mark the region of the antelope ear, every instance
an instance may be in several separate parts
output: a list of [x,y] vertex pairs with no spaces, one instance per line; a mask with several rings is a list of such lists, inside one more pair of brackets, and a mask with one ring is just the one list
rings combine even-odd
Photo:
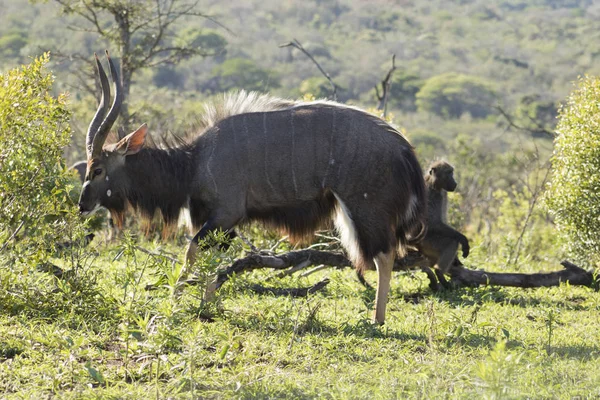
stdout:
[[142,124],[137,130],[131,133],[119,141],[116,146],[115,150],[121,154],[125,156],[135,154],[141,150],[145,142],[146,135],[148,129],[146,124]]

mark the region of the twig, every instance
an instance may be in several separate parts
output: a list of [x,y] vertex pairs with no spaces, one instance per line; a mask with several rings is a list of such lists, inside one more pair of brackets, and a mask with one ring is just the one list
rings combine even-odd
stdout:
[[279,45],[280,48],[287,47],[295,47],[306,55],[317,67],[329,82],[332,88],[332,97],[334,101],[337,101],[337,91],[338,87],[333,81],[330,76],[320,65],[314,58],[301,44],[297,39],[293,39],[291,42]]
[[174,258],[164,254],[151,251],[140,246],[136,246],[135,248],[140,251],[149,255],[158,257],[162,257],[175,263],[180,264],[182,263],[178,260]]
[[245,243],[248,245],[253,253],[258,253],[260,252],[258,248],[256,248],[252,242],[244,236],[241,233],[237,232],[237,236]]
[[534,211],[536,204],[539,199],[542,192],[545,188],[546,182],[548,181],[551,170],[551,168],[547,168],[544,176],[540,185],[538,185],[532,193],[532,199],[529,205],[528,211],[520,233],[515,246],[514,251],[512,251],[509,258],[509,263],[512,258],[514,252],[515,255],[514,260],[511,264],[515,265],[519,258],[524,236]]
[[18,227],[16,229],[11,235],[5,242],[0,250],[1,251],[2,251],[7,247],[9,243],[18,233],[24,225],[25,224],[25,220],[22,220]]
[[292,275],[296,272],[309,266],[313,263],[308,259],[291,268],[276,275],[277,278],[281,278]]
[[284,242],[284,241],[288,239],[288,236],[286,235],[278,240],[269,250],[269,252],[274,252],[280,244]]
[[321,270],[328,268],[328,266],[324,265],[319,265],[312,269],[301,274],[300,277],[306,277]]
[[395,54],[393,54],[392,59],[392,66],[385,77],[381,82],[382,94],[379,94],[378,85],[375,86],[376,96],[379,102],[377,109],[384,112],[383,113],[384,118],[387,113],[387,102],[389,95],[389,91],[391,87],[391,79],[392,75],[396,68],[395,63]]
[[323,234],[325,233],[315,233],[315,236],[329,240],[340,243],[340,239],[334,236]]

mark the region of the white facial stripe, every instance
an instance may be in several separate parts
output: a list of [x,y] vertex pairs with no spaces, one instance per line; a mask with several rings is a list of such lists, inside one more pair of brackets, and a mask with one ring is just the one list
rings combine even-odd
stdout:
[[109,181],[109,176],[107,175],[106,174],[105,181]]
[[110,189],[108,189],[106,193],[108,197],[110,197],[112,193]]

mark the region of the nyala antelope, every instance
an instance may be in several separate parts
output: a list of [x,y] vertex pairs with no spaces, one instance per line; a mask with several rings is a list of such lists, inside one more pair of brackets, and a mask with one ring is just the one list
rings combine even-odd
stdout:
[[114,144],[104,145],[106,137],[117,116],[123,99],[121,85],[115,66],[106,53],[116,92],[109,110],[110,89],[107,77],[97,56],[96,61],[102,89],[101,102],[87,132],[87,169],[79,204],[81,213],[88,213],[103,205],[115,215],[121,215],[127,204],[149,216],[160,210],[166,224],[176,222],[181,210],[187,209],[197,233],[189,244],[186,255],[187,269],[193,265],[199,242],[211,231],[220,230],[232,233],[236,225],[253,221],[259,221],[286,232],[292,239],[303,239],[333,219],[344,247],[357,270],[375,266],[378,276],[374,316],[374,322],[383,324],[395,254],[404,252],[408,238],[417,236],[424,226],[426,195],[421,169],[411,145],[403,135],[380,118],[353,107],[328,101],[298,102],[245,92],[225,95],[221,107],[207,106],[204,117],[205,126],[191,142],[162,148],[144,146],[148,129],[145,124]]

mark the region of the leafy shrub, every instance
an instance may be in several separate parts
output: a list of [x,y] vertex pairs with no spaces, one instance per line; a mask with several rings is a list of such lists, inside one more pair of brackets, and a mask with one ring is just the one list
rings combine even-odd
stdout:
[[54,98],[51,93],[53,77],[44,69],[49,57],[45,54],[27,66],[11,70],[0,76],[0,173],[0,247],[4,257],[29,259],[31,257],[44,258],[59,240],[75,234],[79,225],[79,219],[71,193],[75,177],[66,171],[62,155],[63,149],[70,141],[69,113],[66,107],[64,94]]
[[421,89],[416,95],[417,100],[416,103],[419,110],[433,113],[446,118],[460,118],[464,113],[468,113],[475,118],[484,118],[492,112],[491,106],[495,96],[494,90],[490,83],[481,78],[464,74],[452,73],[447,73],[441,75],[435,76],[427,80]]
[[559,229],[568,239],[569,250],[582,261],[586,259],[594,263],[600,262],[600,92],[600,77],[587,77],[580,80],[578,88],[569,96],[566,103],[559,111],[559,120],[552,159],[553,175],[546,196],[546,203]]

